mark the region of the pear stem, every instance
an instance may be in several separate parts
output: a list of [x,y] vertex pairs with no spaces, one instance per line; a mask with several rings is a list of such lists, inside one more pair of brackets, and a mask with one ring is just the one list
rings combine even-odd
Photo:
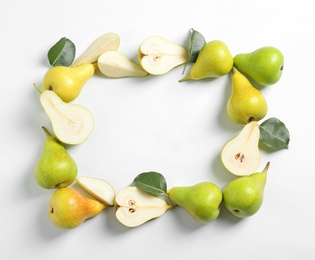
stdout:
[[94,68],[94,70],[97,70],[98,69],[98,65],[97,62],[93,62],[92,64]]
[[33,83],[34,87],[38,90],[38,92],[42,93],[44,91],[35,83]]
[[42,126],[42,128],[44,131],[47,137],[51,137],[51,136],[50,132],[45,128],[47,127]]
[[270,164],[270,162],[267,162],[267,163],[263,171],[263,172],[267,172],[269,168]]

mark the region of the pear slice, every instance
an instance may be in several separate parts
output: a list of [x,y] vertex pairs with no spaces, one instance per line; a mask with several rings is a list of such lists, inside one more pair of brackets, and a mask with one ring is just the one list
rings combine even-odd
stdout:
[[105,204],[110,206],[114,205],[115,192],[112,186],[106,181],[98,178],[83,176],[79,176],[76,181],[82,188],[94,197]]
[[115,201],[115,214],[117,219],[124,225],[128,227],[135,227],[141,225],[150,220],[158,217],[164,214],[164,213],[173,206],[167,204],[163,199],[156,197],[145,192],[136,187],[130,186],[123,189],[116,194]]
[[119,48],[120,44],[120,36],[115,33],[110,32],[102,35],[92,42],[90,46],[73,62],[72,66],[77,66],[81,64],[89,63],[93,63],[97,61],[99,57],[100,56],[106,51],[116,50]]
[[165,74],[172,69],[177,66],[187,62],[188,58],[188,54],[187,50],[183,47],[173,43],[166,39],[162,37],[158,36],[151,36],[147,38],[140,44],[138,52],[138,59],[140,64],[143,68],[146,71],[150,74],[157,75]]
[[238,135],[226,143],[223,148],[221,152],[221,160],[225,168],[232,173],[239,176],[243,176],[251,174],[256,171],[259,166],[261,161],[261,157],[259,147],[260,130],[257,121],[253,121],[246,124]]
[[110,77],[116,78],[129,77],[143,77],[147,75],[148,73],[144,70],[143,70],[141,66],[135,63],[130,60],[124,55],[121,53],[117,51],[106,51],[99,57],[98,62],[98,67],[99,69],[105,76]]
[[40,100],[41,104],[51,121],[54,133],[57,139],[63,143],[72,145],[79,144],[85,141],[90,135],[94,129],[94,120],[93,116],[89,110],[85,107],[81,105],[69,103],[64,102],[54,91],[44,90],[40,96]]

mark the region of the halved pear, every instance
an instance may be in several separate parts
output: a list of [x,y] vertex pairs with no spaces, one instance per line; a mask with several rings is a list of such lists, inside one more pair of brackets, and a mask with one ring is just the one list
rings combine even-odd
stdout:
[[138,52],[138,59],[141,66],[146,71],[150,74],[157,75],[165,74],[172,69],[177,66],[187,62],[188,58],[188,54],[187,50],[183,47],[179,45],[175,44],[164,38],[159,36],[151,36],[147,38],[140,44]]
[[150,220],[158,217],[164,214],[164,213],[173,206],[167,204],[163,199],[156,197],[145,192],[136,187],[130,186],[125,188],[124,188],[117,193],[115,199],[115,214],[117,219],[124,225],[128,227],[135,227],[140,225]]
[[94,197],[105,204],[110,206],[114,205],[115,192],[112,186],[106,181],[102,179],[92,177],[84,176],[79,176],[76,181],[82,188]]
[[97,61],[100,55],[101,55],[106,51],[116,50],[119,48],[120,44],[120,37],[116,33],[110,32],[111,33],[106,33],[100,36],[95,40],[94,40],[88,48],[76,59],[72,65],[73,66],[77,66],[81,64],[89,63],[93,63]]
[[88,138],[94,129],[94,119],[92,113],[85,107],[81,105],[69,103],[64,102],[54,91],[44,90],[40,96],[40,100],[41,104],[51,121],[54,134],[58,140],[64,143],[73,145],[82,143]]
[[102,74],[103,73],[105,76],[110,77],[116,78],[129,77],[143,77],[147,75],[148,74],[140,65],[135,63],[130,60],[124,55],[121,53],[117,51],[106,51],[99,57],[98,62],[98,67]]
[[226,143],[223,148],[221,152],[221,160],[225,168],[232,173],[239,176],[243,176],[251,174],[256,171],[259,166],[261,161],[261,157],[259,147],[260,130],[257,121],[253,121],[246,124],[238,135]]

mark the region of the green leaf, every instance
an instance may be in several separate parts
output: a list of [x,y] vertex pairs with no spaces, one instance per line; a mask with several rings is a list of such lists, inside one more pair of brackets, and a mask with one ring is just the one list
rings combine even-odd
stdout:
[[48,59],[51,66],[70,66],[74,60],[75,56],[76,49],[74,43],[70,40],[65,37],[63,37],[54,45],[49,49],[48,54]]
[[159,173],[150,171],[152,172],[145,172],[140,174],[133,180],[132,185],[133,185],[146,192],[156,196],[165,194],[167,190],[167,187],[165,179],[163,175]]
[[289,144],[290,139],[290,135],[288,130],[283,122],[282,123],[279,119],[272,117],[274,118],[270,118],[263,122],[260,126],[260,142],[264,144],[268,147],[274,150],[287,149]]
[[188,52],[188,60],[186,64],[185,65],[183,72],[184,73],[188,63],[195,63],[196,60],[202,47],[206,44],[206,41],[203,35],[197,31],[193,29],[191,29],[190,32],[190,40]]

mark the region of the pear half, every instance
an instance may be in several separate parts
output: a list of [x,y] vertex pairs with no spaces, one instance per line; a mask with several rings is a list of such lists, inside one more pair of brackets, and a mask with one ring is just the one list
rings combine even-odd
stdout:
[[117,51],[106,51],[99,57],[98,62],[98,67],[102,74],[103,74],[108,77],[116,78],[129,77],[143,77],[147,75],[148,74],[145,70],[144,71],[140,65],[135,63],[130,60],[124,55],[121,53]]
[[120,45],[120,38],[118,34],[111,32],[104,34],[100,36],[92,42],[88,48],[75,60],[72,66],[77,66],[83,64],[96,62],[98,59],[104,52],[118,49]]
[[136,187],[130,186],[123,189],[116,194],[115,201],[115,214],[117,219],[124,225],[128,227],[135,227],[141,225],[150,220],[158,217],[164,214],[164,213],[173,206],[167,204],[163,199],[156,197],[145,192]]
[[113,188],[107,181],[97,178],[85,176],[79,176],[76,181],[82,188],[94,197],[105,204],[110,206],[114,205],[115,192]]
[[225,168],[230,172],[234,174],[239,176],[243,176],[251,174],[256,171],[259,166],[261,161],[261,157],[259,147],[260,130],[257,121],[252,121],[244,126],[240,133],[235,137],[226,143],[223,148],[221,152],[221,160]]
[[81,143],[85,141],[90,135],[94,129],[94,120],[93,116],[89,110],[85,107],[81,105],[68,103],[64,102],[54,91],[44,90],[40,96],[40,100],[41,104],[51,121],[53,129],[55,135],[58,140],[64,143],[73,145]]
[[175,44],[164,38],[159,36],[151,36],[147,38],[140,44],[138,52],[138,59],[141,66],[146,71],[150,74],[157,75],[165,74],[166,73],[175,67],[184,63],[188,61],[188,54],[187,50],[183,47],[179,45]]

